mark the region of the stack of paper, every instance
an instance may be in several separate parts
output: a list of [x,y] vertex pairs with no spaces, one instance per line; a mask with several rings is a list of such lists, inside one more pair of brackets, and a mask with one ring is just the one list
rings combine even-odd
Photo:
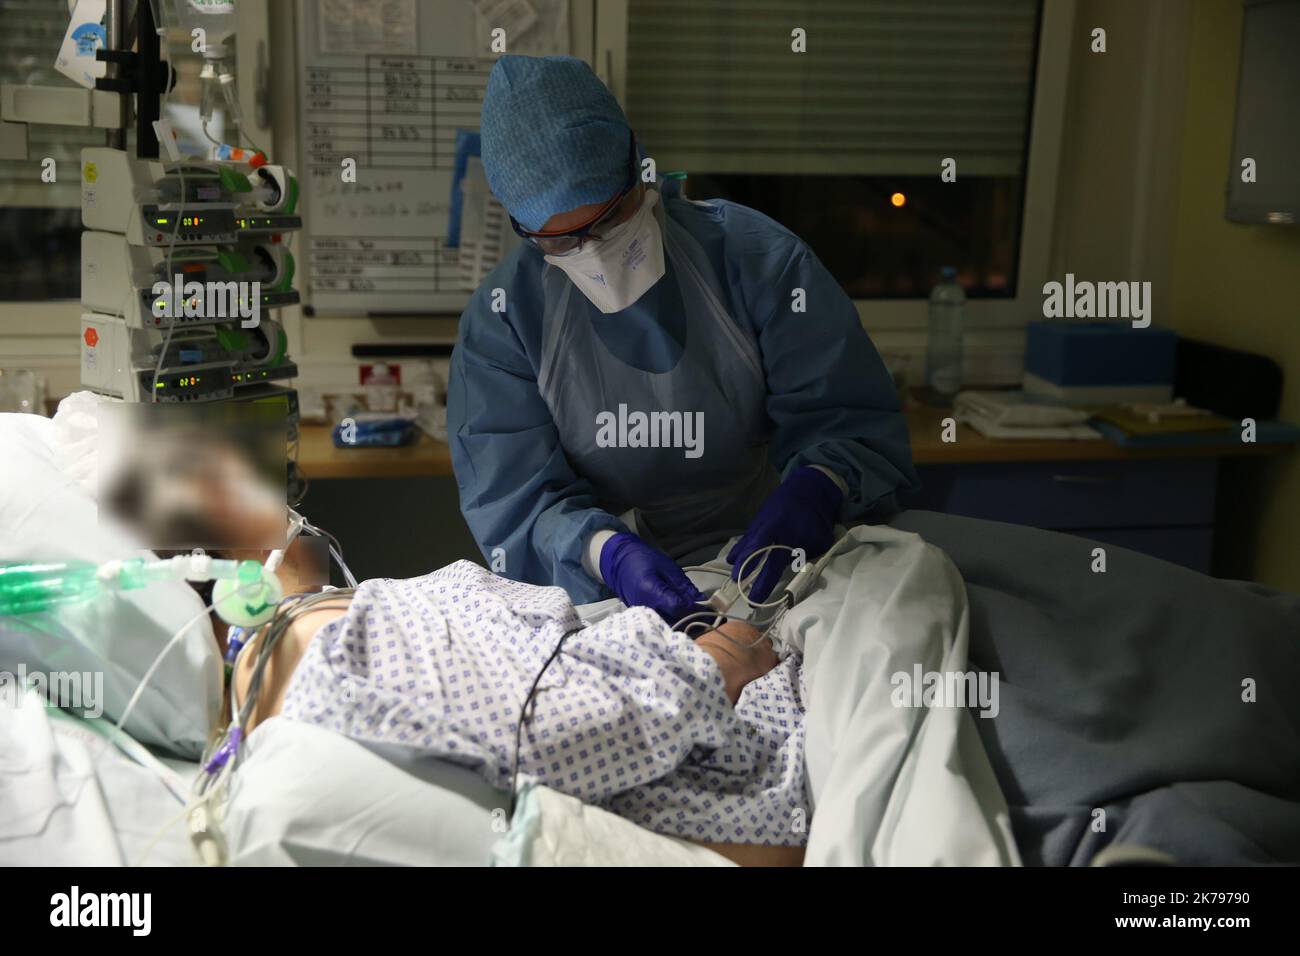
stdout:
[[1006,391],[962,391],[955,399],[955,415],[958,420],[971,426],[988,438],[1054,439],[1095,439],[1103,436],[1085,423],[1089,417],[1089,412],[1027,398],[1022,390]]
[[1234,423],[1207,411],[1180,403],[1157,405],[1140,404],[1110,407],[1098,411],[1094,416],[1099,420],[1112,424],[1128,435],[1174,434],[1192,432],[1221,432],[1230,429]]

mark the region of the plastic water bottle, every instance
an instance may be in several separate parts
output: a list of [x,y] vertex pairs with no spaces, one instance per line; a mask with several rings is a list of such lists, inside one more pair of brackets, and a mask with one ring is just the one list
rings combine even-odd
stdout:
[[926,384],[934,394],[950,400],[961,389],[963,368],[963,317],[965,301],[964,292],[955,280],[956,270],[951,267],[943,267],[941,282],[934,287],[930,296],[927,351],[925,376]]

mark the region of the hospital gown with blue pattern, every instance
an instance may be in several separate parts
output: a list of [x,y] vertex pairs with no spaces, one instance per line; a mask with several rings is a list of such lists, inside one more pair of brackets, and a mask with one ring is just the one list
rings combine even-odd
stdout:
[[516,584],[463,560],[432,574],[407,580],[375,579],[360,585],[346,614],[325,626],[309,646],[290,683],[282,712],[287,717],[316,724],[363,742],[404,745],[476,768],[494,787],[510,788],[517,727],[527,692],[562,638],[569,635],[539,683],[519,754],[520,777],[605,808],[653,831],[702,842],[801,846],[806,840],[807,804],[803,762],[803,690],[797,658],[789,658],[746,687],[736,707],[729,702],[720,670],[708,653],[644,608],[630,608],[585,627],[563,589]]

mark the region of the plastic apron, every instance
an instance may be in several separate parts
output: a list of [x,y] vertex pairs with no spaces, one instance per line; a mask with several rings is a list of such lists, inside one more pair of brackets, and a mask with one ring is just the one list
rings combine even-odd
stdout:
[[[721,285],[701,246],[661,205],[666,271],[660,282],[675,285],[661,290],[660,303],[674,305],[677,292],[686,315],[684,348],[674,368],[662,373],[633,368],[611,353],[592,326],[590,304],[559,268],[548,265],[543,272],[545,305],[538,386],[549,408],[571,467],[594,486],[597,506],[621,518],[634,531],[676,559],[712,557],[727,539],[743,531],[779,479],[767,459],[766,383],[756,341],[746,328],[729,314]],[[703,455],[688,459],[682,447],[599,447],[597,416],[603,411],[619,417],[621,404],[631,412],[680,412],[683,416],[703,413]]]

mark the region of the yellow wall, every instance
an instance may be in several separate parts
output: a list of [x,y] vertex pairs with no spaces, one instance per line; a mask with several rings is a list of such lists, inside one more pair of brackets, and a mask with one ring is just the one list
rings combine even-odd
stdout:
[[[1172,265],[1172,308],[1164,320],[1182,335],[1267,355],[1282,365],[1286,380],[1280,417],[1300,424],[1300,227],[1234,225],[1224,220],[1224,188],[1231,151],[1243,13],[1240,0],[1193,0],[1187,61],[1188,76]],[[1252,472],[1249,479],[1228,471],[1223,489],[1227,519],[1239,526],[1230,534],[1254,538],[1253,569],[1234,565],[1232,570],[1273,586],[1300,593],[1300,450],[1295,450]]]

